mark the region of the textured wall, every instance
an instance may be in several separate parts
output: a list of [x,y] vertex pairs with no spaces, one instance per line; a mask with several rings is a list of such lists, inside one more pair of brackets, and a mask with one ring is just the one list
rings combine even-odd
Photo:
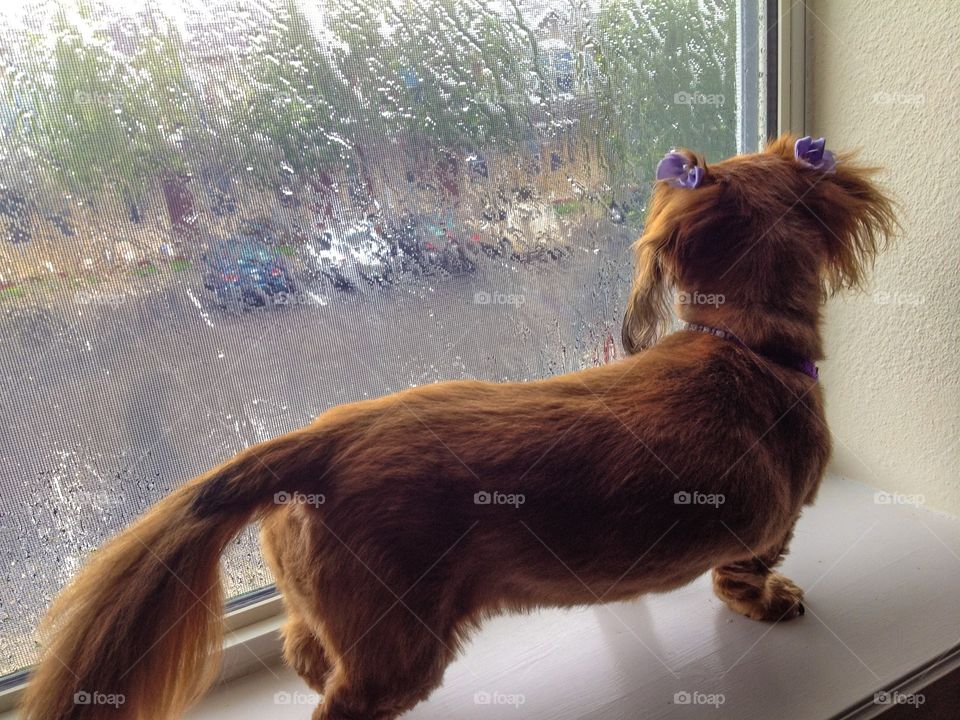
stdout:
[[834,471],[892,492],[924,495],[928,506],[960,514],[960,256],[960,42],[960,3],[955,0],[812,0],[808,17],[809,84],[808,131],[826,136],[828,148],[862,147],[863,161],[884,166],[883,180],[900,202],[903,233],[892,250],[878,260],[873,285],[869,293],[832,300],[826,312],[826,359],[821,369],[835,445]]

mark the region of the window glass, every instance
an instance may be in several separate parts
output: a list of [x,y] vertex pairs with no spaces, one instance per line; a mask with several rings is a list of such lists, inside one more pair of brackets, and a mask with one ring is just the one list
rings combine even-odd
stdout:
[[[333,405],[445,379],[528,380],[614,361],[620,356],[619,327],[631,273],[630,244],[639,233],[656,161],[673,146],[689,145],[714,160],[756,146],[762,118],[758,3],[729,0],[592,1],[345,0],[334,3],[170,0],[55,3],[29,0],[0,10],[0,651],[0,675],[27,666],[35,659],[34,627],[49,601],[97,546],[173,488],[249,445],[303,425]],[[232,597],[271,584],[251,527],[232,544],[223,564]]]

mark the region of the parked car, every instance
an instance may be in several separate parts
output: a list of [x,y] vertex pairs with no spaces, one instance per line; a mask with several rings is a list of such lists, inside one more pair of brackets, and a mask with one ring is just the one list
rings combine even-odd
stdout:
[[423,273],[425,262],[423,255],[423,249],[417,224],[410,214],[406,214],[397,220],[387,223],[384,235],[384,244],[395,268],[401,273]]
[[390,248],[372,224],[364,222],[349,227],[343,235],[343,242],[351,256],[360,275],[371,284],[384,284],[390,281],[392,273]]
[[476,265],[473,258],[476,249],[471,246],[467,233],[456,225],[452,213],[442,213],[409,214],[403,217],[394,233],[402,254],[407,261],[415,263],[420,271],[428,273],[438,268],[453,273],[474,271]]
[[214,295],[218,305],[264,306],[268,303],[285,303],[293,289],[289,273],[282,258],[277,251],[251,236],[237,235],[224,240],[211,241],[201,256],[204,287]]
[[553,205],[529,199],[515,201],[510,205],[504,225],[504,235],[511,243],[513,250],[512,255],[522,262],[536,260],[559,259],[569,254],[569,248],[566,243],[557,212]]
[[306,274],[309,281],[328,281],[338,290],[349,291],[356,290],[363,281],[351,251],[344,241],[336,237],[330,231],[324,231],[305,241],[302,246],[301,260]]

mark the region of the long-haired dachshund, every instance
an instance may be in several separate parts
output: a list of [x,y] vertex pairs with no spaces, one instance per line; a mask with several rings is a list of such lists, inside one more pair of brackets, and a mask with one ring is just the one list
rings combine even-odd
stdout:
[[[246,524],[261,519],[263,550],[283,595],[288,617],[283,635],[285,658],[323,698],[314,720],[389,720],[429,696],[472,628],[500,611],[614,601],[677,588],[712,569],[715,592],[734,610],[757,620],[782,621],[803,613],[801,589],[773,569],[781,560],[801,509],[815,498],[831,448],[814,362],[823,356],[819,317],[826,294],[858,285],[897,225],[890,200],[870,181],[872,171],[824,149],[822,139],[781,137],[762,151],[709,165],[688,150],[670,153],[660,163],[645,230],[635,245],[636,273],[623,326],[624,361],[540,381],[497,384],[472,381],[443,382],[332,409],[302,429],[250,448],[171,494],[100,550],[54,604],[47,619],[52,638],[26,692],[24,720],[161,720],[177,716],[206,689],[216,672],[224,606],[218,564],[225,547]],[[120,707],[74,702],[76,693],[124,696]],[[666,336],[672,304],[685,325]]]

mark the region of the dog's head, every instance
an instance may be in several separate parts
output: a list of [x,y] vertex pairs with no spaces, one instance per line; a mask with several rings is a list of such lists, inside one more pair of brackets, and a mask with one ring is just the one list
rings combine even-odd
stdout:
[[741,308],[764,307],[815,321],[824,296],[844,288],[861,287],[875,257],[897,226],[891,202],[870,180],[876,170],[856,165],[849,153],[834,157],[820,141],[784,136],[768,144],[763,152],[736,156],[708,167],[703,158],[685,149],[670,154],[661,162],[644,231],[635,244],[635,275],[623,325],[622,339],[626,351],[631,354],[654,344],[668,324],[675,293],[720,297]]

